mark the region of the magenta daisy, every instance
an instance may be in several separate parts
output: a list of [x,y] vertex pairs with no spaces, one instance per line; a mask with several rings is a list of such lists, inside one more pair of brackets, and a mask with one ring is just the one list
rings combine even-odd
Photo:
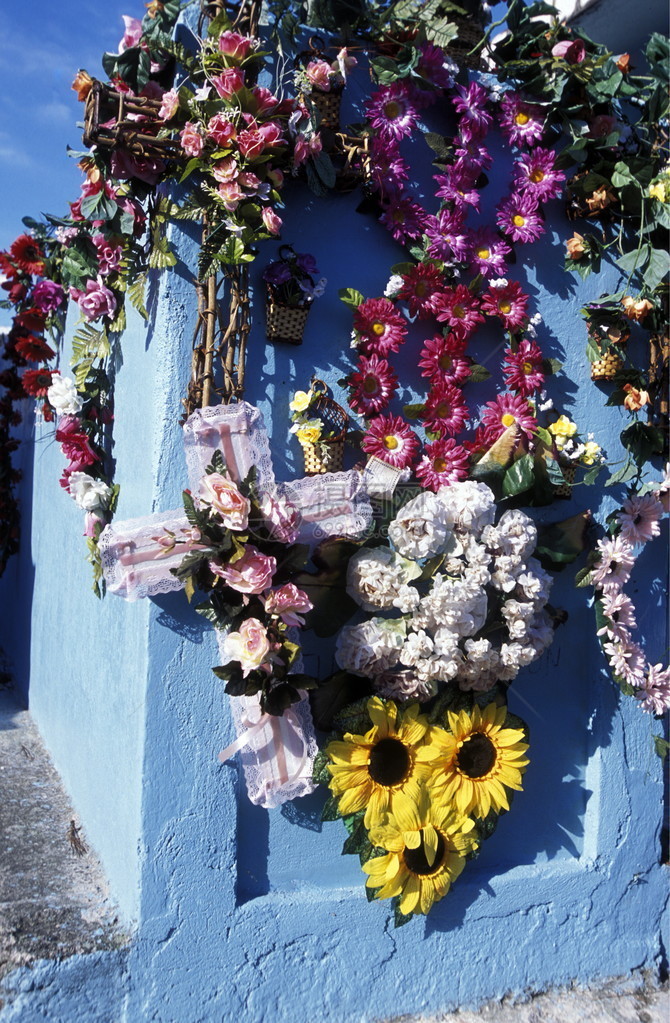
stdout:
[[353,325],[361,340],[361,349],[365,355],[376,354],[383,358],[391,352],[397,352],[404,340],[407,333],[407,324],[402,314],[398,312],[391,301],[386,298],[366,299],[358,308],[354,316]]
[[362,448],[367,454],[375,456],[386,462],[399,468],[407,468],[413,463],[420,446],[419,438],[401,417],[390,414],[385,416],[379,416],[370,421],[367,432],[362,441]]
[[409,179],[409,164],[401,157],[397,143],[392,139],[376,138],[371,141],[370,162],[372,181],[375,187],[384,195],[395,195],[401,188],[402,184]]
[[359,360],[358,369],[348,377],[347,382],[351,390],[349,401],[351,408],[367,417],[378,413],[384,409],[396,391],[398,381],[396,375],[385,359],[381,359],[374,354],[369,357],[362,355]]
[[418,364],[421,369],[422,376],[429,378],[433,381],[461,385],[470,375],[470,360],[464,355],[465,341],[449,334],[446,338],[442,335],[437,335],[425,341],[421,353],[421,358]]
[[428,216],[426,220],[425,231],[429,244],[426,250],[429,256],[447,261],[454,260],[459,262],[467,259],[469,254],[469,242],[467,233],[464,227],[462,213],[458,210],[441,209],[436,216]]
[[516,424],[528,438],[533,436],[537,428],[537,422],[533,414],[533,410],[528,401],[518,395],[505,393],[500,395],[492,402],[487,402],[482,412],[481,423],[485,430],[485,442],[488,447],[509,427]]
[[497,316],[501,319],[505,328],[513,331],[517,330],[527,322],[527,307],[529,299],[517,282],[510,281],[503,285],[490,287],[483,297],[481,307],[482,311],[488,315]]
[[507,93],[501,103],[501,109],[500,124],[506,137],[510,144],[521,146],[532,146],[541,139],[544,130],[545,114],[539,106],[526,102],[517,93]]
[[444,174],[433,175],[439,187],[436,193],[436,197],[452,204],[456,209],[463,210],[468,204],[479,212],[480,198],[480,192],[475,186],[476,175],[467,172],[462,163],[447,168]]
[[453,99],[453,105],[462,116],[458,126],[461,131],[465,124],[473,137],[483,137],[488,130],[493,120],[492,116],[487,110],[488,94],[485,89],[475,82],[471,82],[467,87],[457,86],[457,94]]
[[555,167],[556,154],[551,150],[538,147],[521,155],[515,164],[515,181],[519,188],[529,192],[539,203],[560,195],[562,191],[562,186],[565,181],[565,175]]
[[502,231],[511,237],[513,241],[524,243],[536,241],[545,232],[545,226],[539,210],[537,200],[527,191],[522,193],[514,193],[498,205],[497,222]]
[[649,665],[648,673],[635,693],[635,697],[641,701],[641,706],[644,711],[659,716],[663,714],[670,709],[670,668],[663,668],[661,663],[654,666]]
[[540,348],[534,341],[522,340],[515,351],[510,348],[506,349],[502,368],[507,387],[525,397],[532,394],[543,386],[545,379],[545,375],[543,371],[543,356]]
[[374,92],[366,104],[366,112],[372,128],[384,137],[399,140],[411,134],[418,122],[418,113],[416,101],[416,91],[406,81],[398,80]]
[[420,45],[420,56],[416,71],[419,75],[438,88],[447,89],[453,87],[454,75],[458,69],[453,63],[446,58],[444,50],[427,42]]
[[664,513],[663,506],[655,494],[651,493],[641,496],[635,495],[624,501],[618,515],[621,528],[620,535],[632,545],[642,545],[660,534],[660,520]]
[[389,200],[383,213],[379,219],[390,232],[395,240],[403,245],[409,240],[418,240],[423,233],[425,223],[428,216],[421,206],[410,198],[399,196]]
[[439,298],[444,290],[442,271],[432,263],[419,263],[406,274],[402,275],[403,284],[397,295],[399,299],[407,302],[411,317],[417,316],[421,319],[425,319],[435,315],[439,305]]
[[485,318],[480,309],[478,300],[465,285],[459,285],[454,289],[448,288],[440,297],[436,319],[449,324],[453,333],[460,338],[468,337]]
[[462,132],[455,150],[456,161],[455,165],[461,166],[467,173],[473,175],[475,179],[486,169],[492,165],[493,159],[489,151],[479,140],[466,137]]
[[468,452],[451,438],[445,438],[434,442],[426,446],[424,455],[415,470],[416,475],[423,487],[437,492],[440,487],[468,478]]
[[494,231],[489,228],[478,228],[471,237],[470,254],[471,261],[470,266],[473,271],[485,277],[496,276],[504,276],[506,271],[506,258],[511,252],[510,246]]
[[465,428],[469,418],[469,411],[463,397],[462,391],[458,387],[446,382],[441,382],[434,385],[428,395],[422,415],[423,422],[426,429],[441,436],[455,436]]

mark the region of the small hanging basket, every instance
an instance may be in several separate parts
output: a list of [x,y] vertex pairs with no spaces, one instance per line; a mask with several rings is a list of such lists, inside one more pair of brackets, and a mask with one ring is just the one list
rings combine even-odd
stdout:
[[576,475],[576,468],[575,464],[564,458],[559,459],[559,465],[565,482],[554,487],[554,493],[557,498],[569,499],[572,495],[572,488]]
[[315,442],[301,441],[306,475],[314,475],[341,471],[343,467],[344,449],[348,418],[343,408],[325,393],[325,384],[319,380],[313,380],[312,386],[321,386],[323,391],[311,406],[310,412],[324,424],[325,431],[329,432],[331,436]]
[[276,302],[271,289],[268,285],[266,300],[266,336],[269,341],[301,345],[311,303],[311,301],[301,306],[289,306]]
[[159,116],[161,101],[145,97],[136,97],[116,91],[114,88],[95,80],[86,99],[83,141],[86,147],[96,146],[107,149],[123,149],[136,158],[155,159],[173,159],[183,157],[183,152],[178,141],[171,138],[157,138],[158,132],[166,126]]
[[312,108],[315,113],[318,127],[328,128],[332,130],[339,129],[341,101],[343,86],[325,92],[314,89],[310,94],[303,94],[302,98],[306,105]]
[[370,140],[368,136],[351,136],[338,131],[335,137],[336,141],[334,150],[331,154],[336,171],[335,191],[342,193],[348,193],[362,184],[367,184],[371,178],[371,163],[369,150]]
[[481,49],[471,56],[470,51],[481,41],[485,33],[481,25],[474,18],[462,18],[455,15],[453,19],[458,28],[458,36],[448,44],[445,50],[446,54],[461,67],[465,67],[475,70],[486,70],[481,55]]
[[616,375],[624,366],[623,360],[613,351],[608,351],[599,359],[591,363],[591,379],[594,381],[610,381],[614,379]]

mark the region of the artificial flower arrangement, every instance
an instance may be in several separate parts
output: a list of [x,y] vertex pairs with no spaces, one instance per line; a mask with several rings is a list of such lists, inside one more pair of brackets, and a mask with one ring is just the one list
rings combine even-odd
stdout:
[[307,474],[339,471],[342,467],[347,423],[346,412],[327,394],[327,389],[323,381],[313,378],[308,391],[296,391],[289,403],[293,425],[290,430],[296,437],[302,448],[305,462],[305,470]]
[[340,110],[340,98],[346,82],[348,73],[357,64],[357,60],[349,54],[346,47],[339,50],[335,59],[331,62],[325,59],[319,50],[312,44],[312,48],[299,64],[295,74],[295,86],[303,102],[311,113],[317,128],[322,127],[335,129],[339,126]]
[[306,253],[296,253],[291,245],[282,245],[279,251],[279,259],[269,264],[263,272],[263,279],[267,286],[267,340],[285,341],[295,344],[301,343],[308,312],[313,301],[324,293],[326,278],[314,279],[319,272],[314,257]]

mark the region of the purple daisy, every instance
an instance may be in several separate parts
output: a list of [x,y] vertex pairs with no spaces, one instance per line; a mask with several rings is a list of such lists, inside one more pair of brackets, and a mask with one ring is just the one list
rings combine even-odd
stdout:
[[526,102],[517,93],[508,93],[502,98],[500,124],[507,139],[511,145],[525,146],[532,146],[541,139],[544,129],[545,115],[541,107]]
[[401,157],[398,145],[392,138],[380,138],[372,139],[370,164],[373,185],[384,195],[394,195],[400,191],[403,183],[409,179],[409,164]]
[[470,82],[467,88],[457,85],[457,94],[453,99],[453,104],[456,110],[462,115],[459,124],[460,132],[466,126],[471,138],[482,138],[488,130],[493,120],[492,116],[487,110],[488,94],[484,88],[475,82]]
[[551,150],[537,147],[527,153],[523,153],[515,163],[515,182],[519,188],[529,193],[539,202],[558,197],[562,191],[562,186],[565,181],[565,175],[555,167],[556,154]]
[[457,164],[446,169],[444,174],[434,175],[434,179],[439,186],[435,196],[452,204],[456,209],[463,210],[468,204],[479,212],[480,198],[480,192],[475,186],[476,177],[467,171],[463,164]]
[[425,224],[428,216],[421,206],[409,197],[398,196],[390,198],[383,213],[379,219],[390,232],[395,240],[403,245],[409,240],[417,240],[422,236]]
[[451,89],[454,83],[454,76],[458,71],[457,65],[446,56],[444,50],[427,42],[420,45],[420,56],[416,71],[420,76],[436,87],[442,89]]
[[373,129],[383,137],[399,140],[410,135],[418,123],[418,116],[416,90],[403,80],[398,80],[373,93],[366,105],[367,116]]
[[505,258],[511,253],[511,248],[500,237],[496,232],[489,228],[478,228],[471,237],[470,260],[471,258],[470,268],[484,277],[497,276],[504,276],[506,272]]
[[464,228],[462,212],[455,210],[441,209],[436,216],[428,216],[426,221],[425,230],[429,243],[426,253],[431,257],[447,261],[454,260],[458,262],[466,260],[469,254],[469,242],[467,233]]
[[477,140],[467,137],[466,133],[462,132],[455,151],[456,160],[454,165],[459,165],[475,179],[486,169],[492,165],[493,159],[488,149]]
[[649,664],[648,674],[635,693],[635,697],[641,701],[641,706],[644,711],[659,716],[663,714],[670,709],[670,668],[664,668],[660,663],[653,666]]
[[511,237],[513,241],[522,243],[535,241],[545,232],[545,226],[536,200],[528,191],[521,193],[514,193],[499,204],[497,216],[497,222],[502,231]]

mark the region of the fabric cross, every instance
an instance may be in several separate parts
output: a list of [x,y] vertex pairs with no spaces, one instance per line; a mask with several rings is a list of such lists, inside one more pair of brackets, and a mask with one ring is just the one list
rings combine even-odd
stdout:
[[[299,513],[300,526],[297,542],[313,544],[329,536],[359,537],[371,523],[372,511],[368,494],[369,477],[357,470],[319,475],[284,483],[275,480],[267,432],[260,410],[246,402],[196,410],[184,425],[184,444],[190,490],[195,494],[215,451],[221,450],[228,474],[236,483],[245,479],[253,466],[256,471],[256,481],[267,526],[280,528],[287,503]],[[269,808],[314,790],[311,768],[318,749],[309,704],[305,696],[279,718],[261,713],[257,696],[231,698],[232,715],[238,737],[219,757],[226,760],[240,750],[250,801]],[[199,549],[183,509],[107,524],[100,537],[101,559],[107,590],[129,601],[182,589],[183,583],[171,573],[189,551]],[[226,633],[216,630],[220,652]],[[169,541],[171,535],[180,541],[176,549]]]

